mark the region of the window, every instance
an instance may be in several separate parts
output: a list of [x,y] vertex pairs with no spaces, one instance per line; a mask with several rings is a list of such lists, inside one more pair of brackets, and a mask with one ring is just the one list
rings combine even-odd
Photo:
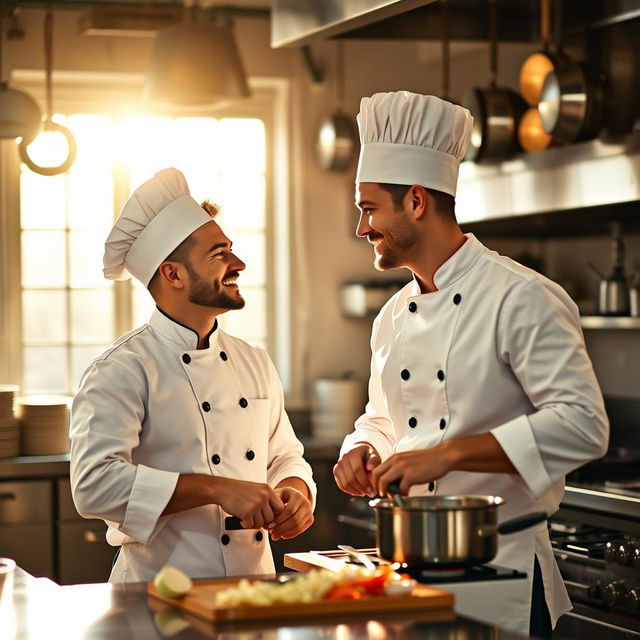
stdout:
[[[220,316],[220,325],[238,337],[271,348],[267,302],[271,284],[267,262],[268,219],[266,201],[267,138],[265,123],[257,117],[179,118],[78,113],[56,118],[73,132],[78,144],[78,158],[68,173],[50,178],[33,173],[23,165],[20,170],[22,345],[22,393],[74,393],[87,365],[120,334],[147,321],[154,304],[149,294],[137,281],[112,283],[102,277],[103,245],[112,224],[131,191],[163,167],[174,166],[184,172],[194,198],[200,202],[206,198],[222,206],[217,220],[234,243],[234,252],[248,264],[241,277],[241,289],[247,303],[245,309]],[[33,152],[46,155],[51,150],[44,148]],[[35,159],[46,162],[41,154]]]

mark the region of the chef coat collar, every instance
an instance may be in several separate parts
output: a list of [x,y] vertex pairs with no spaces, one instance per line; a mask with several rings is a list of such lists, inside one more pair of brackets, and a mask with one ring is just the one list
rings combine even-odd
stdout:
[[[163,311],[157,306],[150,319],[149,324],[165,336],[179,345],[183,349],[196,350],[198,343],[198,336],[197,332],[174,319]],[[211,347],[215,344],[218,334],[217,332],[218,324],[217,318],[213,327],[206,337],[207,348]]]
[[[466,240],[459,249],[442,264],[436,271],[433,278],[437,290],[445,289],[456,282],[460,278],[474,265],[484,250],[484,245],[471,233],[465,234]],[[422,293],[414,273],[414,282],[412,295],[421,295]]]

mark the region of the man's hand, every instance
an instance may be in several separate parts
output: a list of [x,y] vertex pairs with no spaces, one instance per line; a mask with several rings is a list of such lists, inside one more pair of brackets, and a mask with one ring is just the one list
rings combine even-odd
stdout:
[[281,514],[285,509],[285,504],[278,494],[268,484],[218,477],[213,479],[213,503],[220,505],[226,512],[241,519],[242,525],[245,529],[252,529],[265,528],[274,521],[276,515]]
[[271,540],[277,540],[281,538],[288,539],[295,537],[310,527],[314,520],[311,502],[304,494],[292,487],[287,486],[275,489],[276,494],[284,504],[284,510],[277,515],[275,519],[275,526],[270,530]]
[[443,476],[451,470],[451,465],[448,458],[440,447],[433,447],[394,454],[374,469],[371,475],[371,481],[380,496],[388,495],[388,484],[398,480],[401,495],[407,495],[411,486],[418,484],[422,484],[437,480]]
[[344,454],[333,468],[334,477],[339,488],[347,494],[360,496],[367,495],[371,497],[375,497],[375,484],[371,479],[372,472],[380,465],[381,459],[375,448],[368,444],[364,443]]

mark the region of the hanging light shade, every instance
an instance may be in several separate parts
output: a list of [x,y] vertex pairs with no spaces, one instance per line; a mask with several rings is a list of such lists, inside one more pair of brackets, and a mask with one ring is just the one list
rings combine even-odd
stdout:
[[41,128],[42,122],[41,112],[35,100],[28,94],[22,91],[9,88],[6,82],[0,82],[0,138],[21,138],[29,141],[36,137]]
[[246,77],[230,25],[202,24],[189,20],[182,24],[170,27],[159,32],[155,40],[151,63],[146,77],[145,100],[153,105],[195,110],[250,96]]

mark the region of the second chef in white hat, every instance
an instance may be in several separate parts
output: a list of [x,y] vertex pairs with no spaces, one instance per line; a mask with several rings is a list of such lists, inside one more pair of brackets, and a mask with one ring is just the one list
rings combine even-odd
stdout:
[[[397,481],[403,494],[430,496],[458,494],[499,495],[507,501],[498,513],[501,521],[535,511],[551,514],[558,509],[564,490],[564,476],[582,464],[605,454],[609,430],[602,397],[583,340],[577,307],[562,288],[545,277],[487,248],[471,234],[462,234],[454,210],[459,165],[471,136],[472,118],[467,110],[435,97],[400,91],[363,98],[358,119],[362,146],[356,181],[356,206],[361,210],[356,234],[373,244],[376,269],[407,268],[413,280],[387,302],[373,324],[369,404],[343,445],[334,473],[338,485],[350,495],[385,494],[390,482]],[[529,579],[529,596],[523,599],[517,591],[499,607],[495,623],[529,636],[548,637],[559,616],[571,608],[549,541],[545,521],[510,536],[501,536],[495,564],[525,571]]]
[[149,290],[157,305],[148,323],[120,338],[85,371],[73,404],[71,431],[71,480],[74,502],[82,516],[104,519],[108,526],[107,541],[121,549],[111,573],[111,582],[149,581],[165,565],[175,566],[192,577],[258,574],[275,571],[268,538],[292,538],[311,526],[315,489],[311,471],[285,412],[280,381],[267,352],[228,334],[218,327],[218,315],[245,306],[238,282],[245,265],[232,251],[232,243],[213,218],[218,209],[207,203],[200,205],[191,197],[184,176],[175,169],[165,169],[137,189],[126,203],[105,244],[104,273],[108,279],[138,278]]

